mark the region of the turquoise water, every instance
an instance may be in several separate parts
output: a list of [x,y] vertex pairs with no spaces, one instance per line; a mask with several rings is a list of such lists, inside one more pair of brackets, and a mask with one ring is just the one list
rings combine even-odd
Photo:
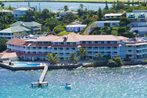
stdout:
[[[99,68],[79,69],[70,71],[66,70],[59,70],[49,71],[47,75],[46,80],[49,83],[48,87],[40,88],[32,88],[31,86],[31,82],[37,81],[38,78],[41,72],[42,71],[22,71],[14,72],[2,69],[0,71],[0,98],[147,98],[147,69],[144,67],[134,67],[130,68],[116,68],[112,69],[106,68]],[[64,86],[66,83],[70,83],[72,85],[72,89],[70,90],[66,90]]]
[[16,61],[12,63],[15,65],[13,66],[18,67],[33,67],[40,66],[40,63],[38,62],[22,62]]
[[[84,5],[84,9],[87,8],[89,10],[99,10],[97,9],[102,8],[102,10],[105,6],[105,4],[103,3],[71,3],[67,2],[69,3],[65,2],[30,2],[30,6],[32,7],[36,7],[34,8],[39,9],[39,5],[40,3],[40,8],[41,10],[46,9],[48,9],[52,11],[57,11],[63,9],[65,5],[68,5],[69,9],[72,10],[77,10],[80,6],[80,4],[83,4]],[[4,6],[9,6],[17,8],[17,7],[28,6],[28,3],[26,2],[8,2],[4,3],[6,5]],[[108,4],[109,7],[113,5],[112,4]]]

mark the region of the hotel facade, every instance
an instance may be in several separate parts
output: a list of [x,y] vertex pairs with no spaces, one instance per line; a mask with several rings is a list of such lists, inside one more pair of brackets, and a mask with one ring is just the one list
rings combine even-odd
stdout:
[[86,54],[89,59],[93,59],[98,53],[104,56],[111,56],[109,57],[119,56],[123,59],[135,61],[141,61],[147,58],[147,38],[145,37],[139,38],[129,39],[125,37],[120,36],[108,35],[81,35],[73,33],[71,33],[65,36],[58,36],[52,35],[36,37],[19,39],[17,38],[12,39],[7,42],[7,50],[4,52],[12,53],[10,52],[15,52],[20,60],[39,61],[45,61],[47,57],[46,57],[48,53],[56,53],[60,60],[67,60],[70,56],[73,53],[77,53],[79,47],[80,48],[81,47],[85,49],[86,50]]
[[104,35],[81,35],[73,33],[71,33],[65,36],[58,36],[52,35],[36,37],[19,39],[17,38],[12,39],[7,42],[7,51],[5,52],[16,52],[16,53],[20,60],[29,60],[33,61],[42,60],[46,60],[46,57],[48,53],[56,53],[60,60],[66,60],[70,57],[71,53],[77,53],[79,47],[85,48],[87,57],[91,59],[95,57],[97,53],[98,53],[104,56],[109,56],[111,57],[116,56],[120,56],[121,58],[125,58],[126,56],[125,51],[126,51],[124,43],[128,38],[122,37],[123,36]]

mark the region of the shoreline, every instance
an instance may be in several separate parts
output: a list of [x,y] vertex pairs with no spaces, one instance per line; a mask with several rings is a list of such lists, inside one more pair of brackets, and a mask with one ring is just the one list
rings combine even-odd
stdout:
[[[147,65],[146,63],[142,64],[134,64],[124,65],[120,67],[115,67],[101,66],[86,65],[81,64],[77,65],[71,65],[57,66],[50,66],[49,65],[48,70],[55,70],[64,69],[71,70],[81,68],[91,68],[89,67],[94,68],[96,67],[101,68],[105,68],[103,67],[110,68],[127,68],[134,67],[143,66]],[[25,71],[38,70],[42,70],[45,68],[43,66],[29,67],[15,67],[11,66],[1,63],[0,64],[0,68],[9,69],[7,70],[16,71]]]
[[[8,0],[7,1],[4,0],[4,1],[2,0],[2,1],[0,1],[1,2],[7,3],[7,2],[63,2],[63,3],[102,3],[102,4],[105,3],[105,1],[96,1],[96,0],[93,0],[93,1],[87,1],[85,0],[85,1],[76,1],[76,0],[55,0],[53,1],[53,0],[50,0],[50,1],[47,0],[36,0],[36,1],[24,1],[25,0],[17,1],[17,0],[10,0],[10,1]],[[114,1],[107,1],[108,4],[113,4],[114,3]],[[138,2],[137,1],[134,1],[134,4],[138,4]],[[127,2],[126,1],[122,1],[127,4]],[[133,4],[133,3],[130,2],[130,4]],[[140,2],[139,3],[140,3]]]

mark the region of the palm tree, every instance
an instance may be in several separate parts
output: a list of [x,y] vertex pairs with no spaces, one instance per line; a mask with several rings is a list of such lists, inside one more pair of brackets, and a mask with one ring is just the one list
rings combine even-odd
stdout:
[[78,57],[79,55],[80,60],[84,60],[86,57],[86,50],[84,48],[80,47],[77,52]]
[[102,60],[103,58],[103,56],[101,54],[97,53],[95,57],[97,61],[98,60]]
[[0,2],[0,5],[3,9],[4,7],[4,3],[2,2]]
[[56,54],[52,53],[48,53],[47,55],[47,59],[50,63],[54,65],[54,64],[58,63],[59,60]]
[[69,62],[72,62],[70,63],[76,64],[77,62],[77,58],[75,53],[71,53],[69,59],[68,57]]

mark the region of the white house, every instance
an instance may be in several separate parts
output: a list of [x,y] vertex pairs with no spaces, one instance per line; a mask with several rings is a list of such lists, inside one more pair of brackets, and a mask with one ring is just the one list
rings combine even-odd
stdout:
[[85,28],[86,28],[87,25],[83,24],[77,24],[75,25],[67,25],[66,27],[66,31],[69,32],[77,32],[75,33],[80,32]]
[[139,36],[142,36],[147,35],[147,27],[132,27],[130,30],[130,32],[134,32],[135,33]]
[[125,13],[107,13],[109,14],[105,14],[103,18],[107,20],[110,19],[118,19]]
[[20,17],[25,15],[27,11],[32,10],[34,10],[32,8],[28,7],[19,7],[21,8],[14,9],[13,12],[14,17],[17,19]]
[[129,19],[130,21],[134,21],[138,22],[136,21],[143,22],[147,21],[147,10],[135,10],[131,12],[127,12],[126,15],[127,19]]
[[109,26],[110,27],[119,26],[120,21],[96,21],[95,23],[96,27],[100,27]]

